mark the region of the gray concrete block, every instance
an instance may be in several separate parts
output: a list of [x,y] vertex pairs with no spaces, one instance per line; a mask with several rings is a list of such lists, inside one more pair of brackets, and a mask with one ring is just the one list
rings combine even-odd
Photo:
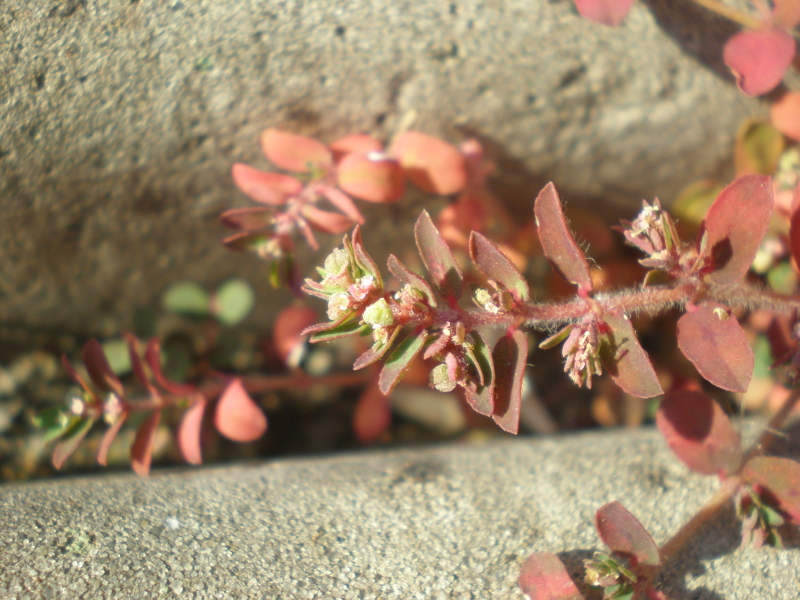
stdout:
[[[661,543],[688,519],[716,488],[715,478],[693,475],[673,458],[654,429],[503,441],[480,445],[448,445],[424,449],[366,453],[219,468],[155,473],[149,480],[115,475],[0,487],[0,598],[99,598],[417,599],[522,599],[516,584],[520,563],[534,550],[559,552],[573,571],[601,545],[593,526],[594,511],[608,501],[621,500]],[[792,600],[799,596],[800,550],[738,550],[739,530],[731,509],[711,521],[667,566],[661,588],[674,600]]]

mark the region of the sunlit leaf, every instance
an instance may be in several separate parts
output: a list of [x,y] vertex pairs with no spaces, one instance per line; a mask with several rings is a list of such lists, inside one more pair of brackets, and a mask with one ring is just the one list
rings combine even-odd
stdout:
[[536,552],[528,557],[522,565],[518,583],[524,594],[528,595],[531,600],[584,600],[582,596],[572,580],[560,559],[554,554],[547,552]]
[[498,340],[492,352],[492,359],[495,377],[493,419],[503,430],[514,434],[518,433],[521,403],[522,399],[522,386],[527,362],[528,348],[527,336],[523,332],[516,330],[511,334],[507,334]]
[[391,423],[391,409],[389,398],[382,393],[374,383],[367,386],[360,398],[354,412],[353,425],[356,436],[362,443],[368,443],[376,440],[388,429]]
[[149,474],[152,458],[153,447],[156,430],[160,421],[161,413],[161,409],[155,409],[139,427],[135,436],[131,449],[131,461],[134,472],[143,477],[147,477]]
[[377,343],[357,358],[353,365],[353,370],[360,370],[380,360],[391,347],[399,334],[402,328],[398,326],[393,328],[392,332],[386,342],[382,344],[377,344]]
[[412,271],[393,255],[389,255],[387,262],[389,271],[401,282],[423,293],[429,305],[435,308],[437,305],[436,299],[432,289],[424,279]]
[[255,303],[255,295],[252,288],[248,282],[242,279],[231,279],[222,284],[217,290],[211,301],[212,312],[222,325],[233,326],[244,320],[251,311]]
[[232,166],[232,177],[238,188],[249,197],[258,202],[274,206],[280,206],[286,203],[289,197],[300,193],[303,188],[303,184],[295,178],[288,175],[260,171],[245,164],[237,163]]
[[546,257],[553,267],[564,279],[579,286],[587,291],[592,290],[592,282],[588,264],[584,254],[575,241],[567,225],[564,215],[561,202],[555,187],[552,182],[546,185],[539,194],[534,204],[534,213],[539,237]]
[[381,392],[385,395],[389,395],[392,390],[409,368],[412,361],[419,353],[422,349],[427,338],[427,333],[424,331],[412,333],[401,342],[397,346],[388,357],[379,376],[379,387]]
[[634,396],[642,398],[648,398],[660,395],[663,391],[651,362],[638,340],[630,320],[622,316],[608,313],[603,318],[603,322],[609,327],[609,333],[605,335],[605,340],[601,348],[601,359],[607,371],[622,390]]
[[263,412],[251,398],[244,387],[240,378],[235,378],[224,389],[217,403],[214,415],[214,425],[219,432],[228,439],[238,442],[251,442],[262,436],[267,429],[267,419]]
[[82,355],[83,361],[89,375],[95,385],[101,390],[114,393],[120,397],[124,395],[124,390],[122,384],[114,373],[109,365],[100,343],[95,339],[91,339],[83,346]]
[[60,407],[51,407],[36,413],[32,418],[33,426],[44,430],[44,442],[46,443],[60,436],[66,432],[77,423],[80,417],[66,413],[64,409]]
[[711,383],[726,390],[737,392],[745,392],[751,379],[754,365],[754,355],[747,336],[735,317],[719,304],[706,302],[695,309],[685,313],[679,320],[677,326],[677,338],[678,346],[683,353],[695,366],[700,374]]
[[668,445],[680,460],[692,470],[702,474],[713,475],[735,472],[741,464],[742,456],[740,437],[727,416],[715,401],[701,391],[685,389],[669,392],[663,399],[656,415],[656,423]]
[[[337,212],[326,211],[318,208],[310,204],[305,204],[301,210],[302,214],[314,228],[324,233],[333,234],[340,234],[345,232],[353,226],[354,222],[350,217]],[[315,244],[308,243],[315,249]]]
[[580,15],[594,22],[609,26],[616,26],[622,23],[632,7],[634,0],[573,0]]
[[427,211],[423,211],[415,224],[415,236],[418,249],[431,279],[439,294],[451,304],[455,304],[461,297],[463,290],[463,276],[456,262],[450,249],[434,225]]
[[64,434],[61,440],[55,447],[52,458],[52,463],[56,469],[60,469],[68,458],[72,455],[93,425],[94,420],[89,418],[74,420]]
[[778,500],[780,509],[790,516],[794,524],[800,524],[800,463],[787,458],[759,456],[754,458],[747,462],[743,470],[744,479],[752,484],[766,489]]
[[337,179],[340,186],[345,192],[365,201],[380,203],[392,203],[402,197],[405,191],[405,172],[397,161],[384,155],[372,153],[367,155],[352,153],[343,158],[337,167]]
[[707,234],[706,249],[702,257],[711,263],[703,270],[708,272],[707,279],[718,285],[726,285],[734,283],[744,277],[753,261],[762,239],[768,227],[773,205],[773,190],[769,176],[760,175],[746,175],[738,178],[723,190],[710,208],[707,216],[703,223],[701,237]]
[[192,318],[204,318],[208,316],[210,311],[210,295],[199,284],[192,282],[182,282],[172,285],[167,289],[162,298],[162,305],[166,310],[185,317]]
[[790,91],[781,96],[779,99],[772,103],[770,111],[770,118],[775,127],[784,135],[796,141],[800,141],[800,92]]
[[470,255],[472,260],[483,275],[502,284],[520,300],[525,301],[529,300],[529,288],[526,280],[508,257],[501,251],[499,247],[479,232],[473,231],[470,237],[469,246]]
[[352,219],[355,223],[362,224],[365,222],[363,216],[351,198],[341,190],[331,185],[319,185],[317,189],[327,200],[344,214]]
[[795,42],[793,37],[784,30],[774,27],[770,28],[743,31],[733,36],[726,42],[723,53],[724,60],[735,76],[740,89],[749,96],[757,96],[769,92],[781,82],[794,57],[795,51]]
[[182,418],[176,434],[176,443],[183,457],[189,464],[198,465],[202,464],[201,436],[203,419],[207,402],[204,396],[198,396],[195,402],[184,414]]
[[737,135],[735,149],[735,162],[737,175],[752,174],[772,175],[777,169],[780,158],[785,146],[785,140],[780,131],[770,123],[755,119],[751,119],[744,123]]
[[383,147],[380,141],[366,134],[350,134],[331,143],[329,147],[333,154],[335,162],[338,162],[350,153],[366,154],[372,152],[380,152]]
[[633,568],[639,565],[656,568],[660,565],[661,560],[658,548],[652,537],[637,519],[621,504],[616,500],[601,507],[596,513],[595,522],[598,533],[606,545],[616,554],[631,559]]
[[320,142],[308,137],[270,128],[263,132],[261,138],[262,149],[267,158],[278,167],[289,171],[305,173],[313,169],[324,169],[332,165],[332,154],[328,148]]
[[463,189],[467,181],[467,167],[465,159],[461,152],[454,146],[437,138],[419,132],[407,131],[396,136],[388,153],[397,158],[412,183],[424,191],[434,194],[445,195],[453,194]]

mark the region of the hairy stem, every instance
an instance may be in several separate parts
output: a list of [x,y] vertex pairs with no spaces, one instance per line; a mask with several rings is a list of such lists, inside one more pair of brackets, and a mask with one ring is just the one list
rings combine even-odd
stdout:
[[716,286],[707,290],[706,295],[707,299],[715,301],[732,308],[744,308],[749,310],[758,309],[765,309],[772,312],[788,314],[800,310],[800,296],[782,294],[758,287],[744,281],[730,286]]
[[757,29],[762,25],[760,20],[737,9],[728,6],[718,0],[692,0],[697,4],[721,16],[750,29]]

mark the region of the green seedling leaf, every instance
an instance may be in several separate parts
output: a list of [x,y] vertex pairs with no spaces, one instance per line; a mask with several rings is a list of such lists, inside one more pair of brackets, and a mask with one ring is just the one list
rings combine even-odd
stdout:
[[132,367],[131,361],[128,350],[128,346],[125,339],[121,339],[110,340],[102,344],[102,350],[113,373],[118,376],[126,375],[131,371]]
[[746,392],[751,378],[754,365],[754,355],[749,343],[747,336],[735,317],[724,306],[710,302],[705,302],[695,309],[684,314],[679,320],[677,326],[677,338],[678,346],[683,353],[695,366],[700,374],[711,383],[726,390],[737,392]]
[[431,194],[446,195],[457,193],[465,187],[468,177],[467,165],[464,156],[455,146],[434,137],[419,132],[407,131],[398,135],[393,141],[388,153],[397,158],[411,182],[420,189]]
[[51,407],[41,411],[32,417],[32,422],[35,427],[45,430],[44,437],[44,442],[46,443],[59,437],[75,425],[80,419],[80,417],[66,413],[61,407]]
[[[712,205],[701,227],[701,232],[698,238],[698,248],[699,258],[705,261],[706,265],[703,270],[708,281],[718,285],[730,285],[742,279],[750,268],[769,224],[773,205],[773,190],[770,177],[762,175],[746,175],[738,178],[723,190]],[[703,245],[703,237],[708,237]]]
[[211,300],[209,294],[200,286],[193,282],[183,282],[171,286],[165,293],[162,299],[162,306],[167,310],[176,314],[189,318],[200,319],[208,317],[210,313],[210,306]]
[[785,138],[770,122],[754,119],[750,119],[744,123],[738,132],[735,147],[735,159],[736,171],[737,175],[752,174],[772,175],[777,169],[780,158],[785,148]]
[[401,282],[421,292],[425,297],[429,305],[435,308],[437,305],[435,296],[432,289],[424,279],[410,270],[394,255],[389,255],[387,263],[389,271]]
[[791,517],[793,523],[800,524],[800,463],[787,458],[762,456],[753,458],[747,462],[743,470],[744,477],[747,482],[764,489],[773,495],[778,502],[778,508]]
[[107,458],[109,450],[112,444],[129,415],[129,412],[122,412],[117,418],[115,422],[107,429],[102,438],[99,447],[97,455],[97,462],[102,466],[107,466]]
[[527,360],[528,350],[527,336],[522,332],[518,330],[499,338],[492,352],[492,359],[495,377],[493,419],[503,430],[516,435],[519,429],[520,410],[522,398],[522,387]]
[[114,373],[109,365],[100,343],[95,339],[91,339],[83,346],[82,357],[85,366],[90,377],[97,388],[106,392],[112,392],[121,397],[125,394],[122,384]]
[[540,241],[545,255],[553,268],[561,277],[587,291],[592,290],[592,283],[588,263],[584,254],[575,241],[567,225],[560,198],[552,182],[547,184],[539,194],[534,205],[534,214]]
[[395,348],[386,361],[379,377],[379,386],[380,390],[383,394],[388,396],[399,381],[409,368],[411,362],[419,353],[422,349],[427,338],[427,333],[424,331],[412,333],[407,337]]
[[513,263],[500,249],[497,245],[480,233],[472,231],[469,242],[469,250],[471,259],[481,273],[488,278],[498,282],[515,295],[517,299],[524,302],[530,299],[528,283]]
[[242,383],[241,379],[235,378],[226,386],[218,400],[214,416],[214,425],[221,434],[232,441],[241,442],[252,442],[262,436],[267,429],[267,419],[263,412],[248,394]]
[[583,597],[578,590],[560,559],[554,554],[547,552],[536,552],[527,558],[521,568],[518,583],[524,594],[528,595],[531,600],[583,600]]
[[465,396],[467,401],[474,410],[480,414],[490,416],[494,410],[494,392],[495,380],[494,365],[490,349],[478,332],[474,331],[469,333],[469,340],[472,345],[466,352],[467,357],[473,368],[477,371],[479,380],[475,391],[465,388]]
[[742,451],[740,437],[728,418],[716,402],[701,391],[689,390],[677,390],[666,394],[656,414],[656,423],[670,448],[682,462],[695,472],[708,475],[729,474],[738,470],[742,460]]
[[243,321],[251,311],[255,303],[255,295],[252,288],[248,282],[242,279],[232,279],[220,285],[210,304],[212,313],[224,326],[234,326]]
[[427,211],[423,211],[415,224],[415,238],[422,259],[438,293],[452,305],[458,302],[463,292],[463,276],[457,264],[449,247],[433,223]]
[[201,436],[203,419],[207,403],[206,398],[202,396],[198,396],[195,401],[182,417],[176,436],[176,442],[184,459],[190,464],[194,465],[198,465],[202,464]]
[[640,398],[648,398],[664,394],[651,362],[638,340],[630,320],[620,315],[606,314],[603,318],[604,323],[608,326],[609,332],[604,338],[600,354],[603,365],[619,387],[627,393]]
[[331,166],[333,161],[332,153],[325,145],[318,141],[308,137],[278,130],[270,127],[262,133],[261,140],[262,149],[267,158],[279,168],[294,172],[306,173],[312,170],[325,170]]
[[138,428],[131,449],[131,458],[132,468],[136,474],[142,477],[148,477],[152,460],[152,455],[156,429],[159,424],[161,416],[161,410],[156,408]]
[[635,573],[639,566],[658,568],[661,563],[659,551],[652,537],[636,518],[621,504],[616,500],[601,507],[596,513],[595,522],[597,530],[602,540],[613,552],[630,560],[632,569]]
[[52,458],[52,463],[56,469],[60,469],[66,461],[74,452],[90,430],[95,420],[90,418],[75,418],[64,433],[61,440],[55,447]]

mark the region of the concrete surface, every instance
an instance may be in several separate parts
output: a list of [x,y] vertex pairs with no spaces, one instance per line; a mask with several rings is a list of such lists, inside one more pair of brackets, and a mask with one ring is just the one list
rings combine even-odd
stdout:
[[[688,181],[720,172],[727,163],[736,129],[747,115],[766,111],[761,104],[738,93],[720,59],[722,43],[736,30],[686,0],[648,0],[637,2],[623,27],[611,30],[579,18],[570,0],[461,0],[422,2],[409,0],[6,0],[0,3],[0,215],[0,324],[101,334],[130,327],[135,308],[150,305],[169,284],[188,278],[210,287],[233,275],[245,275],[258,286],[260,304],[254,323],[266,324],[284,298],[269,291],[262,262],[229,254],[216,243],[224,232],[215,219],[223,210],[248,203],[233,187],[228,171],[235,160],[265,166],[258,149],[258,132],[273,125],[331,140],[343,133],[366,130],[386,139],[406,125],[456,141],[468,133],[489,137],[497,156],[513,167],[505,199],[529,216],[531,201],[543,183],[553,178],[568,198],[591,197],[638,206],[642,197],[669,199]],[[367,216],[384,224],[368,227],[366,236],[393,250],[391,240],[410,244],[409,229],[420,209],[405,211],[374,207]]]
[[[233,467],[158,473],[147,481],[131,476],[103,476],[0,487],[0,598],[9,599],[257,598],[262,599],[522,599],[516,584],[519,565],[532,550],[559,552],[574,571],[601,546],[593,527],[593,512],[604,503],[619,498],[661,542],[679,527],[715,489],[714,479],[691,474],[671,456],[655,430],[643,430],[508,441],[474,446],[452,445],[408,451],[377,452]],[[800,550],[738,550],[739,530],[730,510],[710,522],[676,557],[663,575],[663,590],[674,600],[792,600],[800,595]]]

